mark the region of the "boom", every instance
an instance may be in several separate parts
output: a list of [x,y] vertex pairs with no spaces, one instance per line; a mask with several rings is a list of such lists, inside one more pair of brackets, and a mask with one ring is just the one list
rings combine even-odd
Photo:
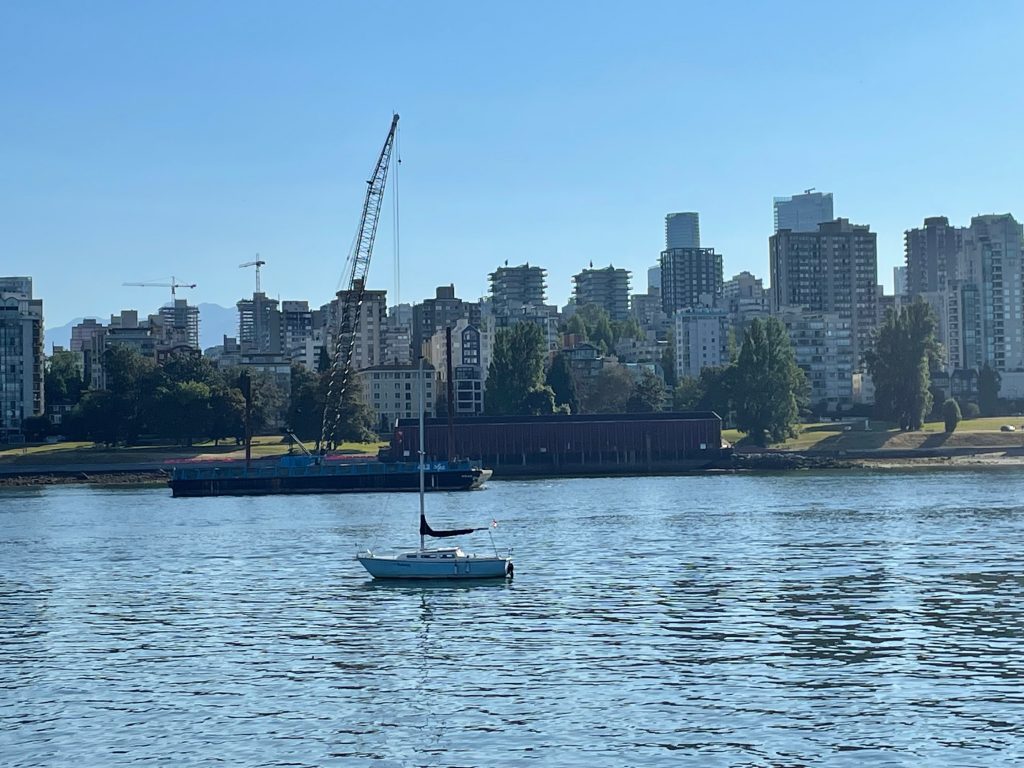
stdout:
[[334,440],[342,413],[346,390],[349,385],[352,359],[357,336],[365,287],[382,205],[386,182],[400,115],[395,114],[370,179],[364,201],[359,228],[352,256],[347,290],[338,293],[339,303],[338,323],[335,329],[335,346],[324,410],[320,448],[321,455],[326,452],[328,444]]

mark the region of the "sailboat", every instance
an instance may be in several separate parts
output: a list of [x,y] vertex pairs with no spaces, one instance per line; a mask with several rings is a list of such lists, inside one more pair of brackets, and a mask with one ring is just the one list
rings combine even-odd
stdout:
[[514,571],[510,548],[505,556],[499,555],[496,548],[493,555],[480,555],[468,553],[458,546],[430,548],[426,546],[426,538],[448,538],[470,534],[479,531],[489,531],[496,523],[484,528],[471,528],[444,530],[435,530],[428,523],[425,514],[424,383],[422,356],[419,363],[420,410],[419,414],[419,548],[394,554],[377,554],[370,550],[359,553],[356,558],[374,579],[485,579],[512,578]]

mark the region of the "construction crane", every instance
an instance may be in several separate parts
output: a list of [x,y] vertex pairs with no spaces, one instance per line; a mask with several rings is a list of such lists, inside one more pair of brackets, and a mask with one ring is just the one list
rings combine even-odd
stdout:
[[180,283],[172,276],[169,283],[153,282],[127,282],[123,283],[124,286],[139,287],[162,287],[171,289],[172,304],[176,298],[176,288],[184,288],[193,289],[197,287],[197,284]]
[[320,455],[326,454],[328,444],[334,441],[341,416],[346,390],[349,385],[352,360],[367,277],[398,125],[400,115],[394,114],[388,133],[368,182],[356,241],[350,256],[348,290],[338,293],[339,304],[338,321],[335,327],[335,343],[324,410],[320,447]]
[[256,277],[256,293],[261,293],[260,271],[262,266],[266,264],[266,261],[259,258],[259,254],[257,254],[257,260],[246,262],[239,265],[239,268],[255,267]]

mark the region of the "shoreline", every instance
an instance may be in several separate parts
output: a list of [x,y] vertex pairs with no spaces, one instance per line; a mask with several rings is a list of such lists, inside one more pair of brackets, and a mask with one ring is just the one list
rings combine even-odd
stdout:
[[[844,471],[857,470],[881,471],[930,470],[978,470],[1024,468],[1024,455],[1020,451],[995,448],[939,453],[930,450],[927,455],[911,455],[906,451],[865,451],[860,451],[853,455],[817,455],[812,452],[769,451],[762,453],[736,453],[730,461],[717,462],[704,468],[680,468],[677,472],[663,467],[653,471],[623,472],[621,467],[609,472],[594,471],[550,474],[541,471],[503,476],[499,472],[490,481],[535,479],[539,480],[612,477],[686,476],[704,474],[743,474],[753,472],[794,472],[820,470]],[[14,467],[0,474],[0,489],[40,487],[58,485],[133,486],[166,486],[171,474],[164,468],[128,468],[121,470],[106,467],[95,471],[68,465],[51,468],[32,468],[21,474]]]

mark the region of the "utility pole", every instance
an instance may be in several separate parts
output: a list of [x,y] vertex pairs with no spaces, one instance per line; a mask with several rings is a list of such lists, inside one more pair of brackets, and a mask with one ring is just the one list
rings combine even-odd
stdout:
[[239,377],[239,388],[245,399],[245,423],[244,428],[246,471],[248,473],[251,462],[251,421],[252,403],[251,378],[248,373],[243,371]]

